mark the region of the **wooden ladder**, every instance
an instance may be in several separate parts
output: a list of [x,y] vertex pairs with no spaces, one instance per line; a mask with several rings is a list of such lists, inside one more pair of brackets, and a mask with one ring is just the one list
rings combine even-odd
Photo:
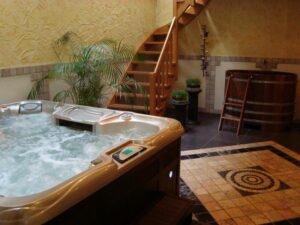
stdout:
[[[232,82],[234,82],[234,75],[231,75],[229,78],[226,89],[224,103],[221,115],[218,129],[219,131],[222,129],[224,120],[228,120],[230,121],[237,122],[238,123],[237,132],[236,134],[239,135],[243,123],[245,108],[247,100],[249,89],[250,84],[253,77],[251,76],[248,77],[246,86],[245,91],[243,95],[242,103],[234,102],[230,102],[229,99],[229,92]],[[240,113],[240,116],[226,115],[226,107],[229,106],[242,109],[241,110]]]

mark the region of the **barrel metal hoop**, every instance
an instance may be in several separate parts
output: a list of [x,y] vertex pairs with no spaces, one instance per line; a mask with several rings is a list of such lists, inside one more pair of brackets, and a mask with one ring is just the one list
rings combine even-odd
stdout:
[[279,125],[284,124],[288,124],[291,122],[289,121],[270,121],[262,120],[254,119],[250,119],[244,118],[244,121],[249,122],[258,123],[265,124],[269,124],[273,125],[277,124]]
[[[245,110],[245,114],[254,114],[259,115],[274,116],[289,116],[294,114],[293,110],[292,112],[278,113],[272,113],[261,111],[257,111]],[[230,106],[226,107],[226,109],[237,112],[239,112],[242,110],[232,107],[228,107]]]
[[[295,84],[298,82],[294,81],[265,81],[252,79],[251,82],[251,83],[266,84],[278,84],[282,85],[291,84]],[[239,82],[247,82],[248,80],[249,79],[236,78],[232,78],[232,80]],[[226,81],[227,80],[230,78],[226,77]]]
[[[278,103],[274,102],[263,102],[251,101],[247,101],[247,104],[252,105],[270,106],[294,106],[295,104],[295,102]],[[227,99],[233,102],[242,103],[242,100],[231,98],[229,98]]]

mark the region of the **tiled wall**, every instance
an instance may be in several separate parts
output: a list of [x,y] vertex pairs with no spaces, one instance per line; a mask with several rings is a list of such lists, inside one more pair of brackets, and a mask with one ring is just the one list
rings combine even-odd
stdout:
[[[208,57],[209,64],[208,69],[208,75],[205,79],[205,107],[200,109],[203,111],[213,113],[218,113],[221,111],[215,108],[216,76],[225,76],[225,74],[217,74],[216,67],[221,65],[222,62],[232,62],[232,63],[236,62],[251,63],[256,64],[254,69],[269,70],[276,70],[279,64],[289,64],[300,65],[300,59],[273,58],[266,58],[244,57],[235,57],[213,56]],[[191,60],[195,61],[195,60],[200,62],[200,55],[180,55],[179,60],[187,61]],[[200,75],[200,68],[194,68],[199,70]],[[244,68],[239,68],[242,69]],[[223,96],[218,96],[221,97]]]
[[[24,67],[6,68],[0,69],[0,81],[1,83],[1,78],[6,78],[20,76],[26,76],[30,75],[30,78],[32,82],[33,82],[47,75],[50,70],[52,65],[48,64],[49,65],[44,65],[28,66]],[[44,83],[42,90],[39,97],[41,99],[49,100],[50,96],[49,89],[49,82],[46,80]]]

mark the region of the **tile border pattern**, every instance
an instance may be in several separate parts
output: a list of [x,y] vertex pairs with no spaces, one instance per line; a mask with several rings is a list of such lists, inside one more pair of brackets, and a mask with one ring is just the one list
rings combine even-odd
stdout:
[[[227,155],[243,153],[248,152],[254,152],[268,150],[272,152],[282,158],[299,167],[300,167],[300,160],[297,159],[271,145],[264,145],[256,147],[243,147],[231,150],[224,150],[220,149],[219,151],[211,151],[207,153],[189,154],[185,155],[181,155],[181,160],[189,160],[199,158],[207,157],[211,157]],[[216,224],[212,217],[199,200],[184,182],[181,178],[180,182],[180,186],[181,196],[193,200],[195,203],[195,207],[194,214],[200,222],[204,222],[206,224]],[[300,217],[276,222],[264,224],[264,225],[283,224],[296,225],[300,224]]]
[[[276,58],[247,57],[221,56],[209,56],[208,61],[209,63],[207,69],[208,75],[206,78],[206,103],[205,108],[201,108],[201,111],[212,113],[220,113],[220,111],[214,109],[215,93],[216,66],[220,66],[222,62],[240,62],[255,63],[257,69],[268,70],[277,69],[278,64],[293,64],[300,65],[300,59]],[[40,64],[42,65],[37,65],[6,68],[0,68],[0,77],[11,77],[25,75],[31,75],[31,80],[34,81],[48,74],[53,64]],[[49,91],[49,85],[48,81],[45,81],[40,98],[42,99],[49,100],[50,96]],[[201,60],[201,55],[179,55],[178,60]]]
[[[202,108],[201,111],[213,113],[220,113],[220,111],[214,109],[215,93],[216,67],[221,65],[221,62],[238,62],[255,63],[257,69],[268,70],[278,69],[278,64],[293,64],[300,65],[300,59],[278,58],[273,58],[251,57],[245,57],[223,56],[208,56],[208,65],[207,70],[208,76],[206,76],[206,103],[205,108]],[[179,55],[179,60],[201,60],[201,55]]]
[[254,152],[259,151],[268,150],[272,152],[282,158],[283,158],[288,161],[299,167],[300,167],[300,160],[296,159],[289,155],[281,151],[273,146],[269,145],[263,145],[265,146],[243,148],[230,150],[222,150],[213,152],[196,154],[184,155],[181,156],[181,160],[186,160],[200,158],[206,157],[210,157],[219,156],[236,154],[248,152]]

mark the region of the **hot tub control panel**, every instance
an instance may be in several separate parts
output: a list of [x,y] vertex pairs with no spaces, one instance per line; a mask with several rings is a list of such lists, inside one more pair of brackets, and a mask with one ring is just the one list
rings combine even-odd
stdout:
[[115,153],[112,155],[113,159],[114,159],[120,163],[124,163],[130,159],[134,157],[142,152],[147,149],[146,147],[139,145],[132,144],[125,147],[119,151]]

